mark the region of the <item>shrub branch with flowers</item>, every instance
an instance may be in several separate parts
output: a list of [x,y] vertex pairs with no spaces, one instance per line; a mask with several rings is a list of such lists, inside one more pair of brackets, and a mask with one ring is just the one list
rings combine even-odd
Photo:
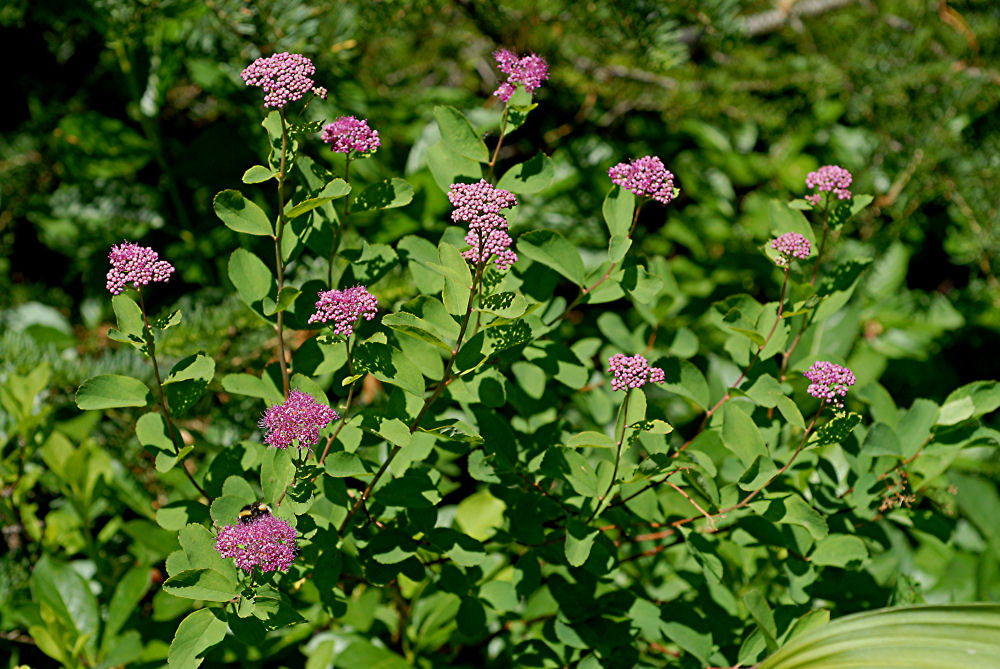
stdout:
[[[754,665],[836,614],[837,589],[899,589],[898,575],[880,567],[925,515],[910,506],[919,496],[932,508],[947,508],[949,458],[992,437],[979,419],[1000,405],[1000,387],[983,381],[956,390],[941,408],[925,399],[899,410],[841,337],[836,324],[870,262],[833,253],[844,225],[872,200],[851,192],[852,174],[833,164],[807,175],[803,200],[771,203],[772,236],[759,247],[774,265],[773,303],[738,293],[707,306],[702,338],[675,322],[682,295],[670,265],[635,245],[640,220],[663,221],[681,197],[667,156],[648,155],[612,165],[601,213],[608,229],[607,251],[586,258],[559,231],[536,227],[518,208],[537,205],[556,172],[555,160],[543,153],[516,165],[503,164],[501,146],[537,108],[531,96],[550,75],[544,58],[499,49],[493,56],[506,78],[493,95],[502,102],[486,137],[455,107],[434,110],[441,141],[426,148],[427,167],[452,208],[449,227],[439,239],[412,233],[391,247],[358,237],[351,214],[409,205],[415,189],[399,177],[360,188],[350,163],[384,151],[373,121],[344,115],[330,123],[300,122],[306,105],[327,93],[309,58],[287,52],[256,60],[241,74],[247,85],[261,88],[270,155],[242,175],[252,193],[223,190],[213,203],[221,223],[243,236],[270,238],[267,258],[243,246],[228,258],[228,276],[245,305],[272,334],[261,370],[229,373],[216,380],[213,358],[200,351],[176,363],[164,378],[156,354],[157,334],[181,321],[179,312],[153,319],[145,298],[184,261],[126,241],[112,247],[107,284],[119,326],[109,336],[148,355],[157,387],[127,376],[98,375],[79,387],[77,405],[88,411],[152,406],[134,425],[161,476],[179,476],[186,487],[155,514],[169,544],[161,602],[185,615],[168,637],[170,667],[264,660],[320,666],[736,667]],[[233,443],[211,444],[175,418],[208,391],[255,399],[260,414]],[[105,659],[115,637],[77,639],[79,667]],[[302,147],[324,143],[344,159],[338,175],[310,159]],[[596,325],[600,337],[575,334],[582,321]],[[888,479],[902,504],[885,504]]]

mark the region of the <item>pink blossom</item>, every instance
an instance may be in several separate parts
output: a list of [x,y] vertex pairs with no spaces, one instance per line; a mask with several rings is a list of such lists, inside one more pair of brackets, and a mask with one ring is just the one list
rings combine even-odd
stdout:
[[348,337],[353,333],[354,326],[361,316],[370,321],[375,317],[378,307],[377,299],[369,292],[365,286],[357,285],[348,289],[324,291],[318,293],[319,300],[315,304],[317,311],[308,319],[308,323],[320,322],[325,323],[333,321],[335,334],[342,335]]
[[622,162],[609,169],[609,175],[613,183],[637,195],[649,197],[667,205],[675,196],[674,175],[666,169],[660,158],[648,155],[627,163]]
[[811,382],[807,389],[808,394],[838,408],[844,407],[842,398],[846,396],[849,387],[855,384],[855,377],[849,368],[826,361],[817,361],[804,374]]
[[351,115],[337,118],[334,122],[324,126],[322,133],[322,140],[331,146],[332,152],[349,153],[354,151],[364,156],[368,156],[375,152],[380,146],[379,131],[371,129],[365,119],[360,120]]
[[111,293],[116,295],[121,293],[127,283],[137,287],[141,285],[147,285],[151,282],[166,282],[175,269],[169,262],[158,259],[158,255],[152,248],[140,246],[123,240],[122,244],[114,245],[108,255],[112,266],[106,275],[107,280],[106,287]]
[[287,103],[301,99],[303,95],[313,89],[315,83],[310,77],[316,70],[310,59],[300,54],[281,52],[268,57],[258,58],[241,72],[241,77],[248,86],[258,86],[265,91],[265,107],[283,108]]
[[266,515],[250,522],[224,526],[218,531],[216,549],[223,558],[233,558],[237,567],[249,572],[258,566],[263,572],[284,571],[289,569],[297,551],[296,539],[297,535],[296,530],[287,522],[270,515]]
[[836,165],[826,165],[813,172],[809,172],[806,179],[806,184],[808,188],[818,189],[816,193],[806,196],[805,199],[815,206],[821,201],[821,192],[831,192],[842,200],[851,198],[852,194],[849,188],[852,182],[852,175],[848,170]]
[[779,255],[775,262],[780,267],[788,267],[792,258],[803,259],[807,258],[810,254],[811,250],[811,244],[805,237],[798,233],[791,232],[783,234],[772,240],[771,247],[779,252]]
[[508,75],[508,79],[499,86],[493,95],[499,96],[506,104],[514,93],[518,84],[523,85],[526,91],[530,93],[539,87],[541,82],[549,78],[548,65],[544,59],[534,54],[527,55],[520,58],[513,52],[507,49],[498,49],[493,55],[501,71]]
[[496,256],[497,269],[506,270],[519,258],[510,248],[512,240],[508,233],[508,224],[501,211],[517,205],[516,197],[508,190],[496,188],[484,180],[474,184],[455,183],[450,186],[448,198],[455,208],[452,213],[452,221],[468,223],[469,228],[464,240],[472,247],[461,255],[477,265],[487,263],[491,257]]
[[610,382],[614,391],[640,388],[647,383],[663,383],[665,379],[665,374],[662,368],[650,367],[646,358],[638,354],[631,357],[619,353],[609,358],[607,371],[615,376]]
[[338,413],[330,407],[315,400],[312,396],[296,388],[289,393],[288,397],[282,404],[270,406],[265,412],[258,425],[267,431],[264,441],[272,448],[286,449],[297,441],[298,448],[308,448],[316,444],[319,438],[319,431],[335,420],[339,419]]

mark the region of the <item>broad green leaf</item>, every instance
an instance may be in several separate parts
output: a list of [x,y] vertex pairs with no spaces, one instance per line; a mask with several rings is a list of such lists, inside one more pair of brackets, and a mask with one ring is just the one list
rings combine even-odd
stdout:
[[287,449],[267,448],[262,460],[260,477],[262,492],[265,499],[273,503],[277,501],[292,482],[295,472],[295,465],[293,461],[291,452],[294,447]]
[[231,393],[259,398],[264,400],[270,404],[279,404],[284,401],[283,393],[268,379],[257,377],[253,375],[244,373],[228,374],[222,377],[221,384],[224,390]]
[[260,236],[273,236],[274,232],[270,219],[260,207],[246,198],[239,191],[228,189],[218,193],[213,202],[215,212],[228,228],[241,233]]
[[238,594],[238,589],[226,576],[212,569],[204,568],[196,568],[182,571],[163,582],[163,590],[175,596],[190,599],[207,601],[226,602]]
[[841,567],[859,567],[868,559],[868,552],[862,540],[856,536],[844,534],[831,534],[817,543],[816,548],[809,557],[810,562],[819,565]]
[[206,651],[224,640],[228,627],[225,611],[221,609],[209,609],[205,608],[191,613],[181,622],[177,629],[168,651],[168,662],[171,669],[196,669],[203,662]]
[[248,306],[252,306],[270,293],[275,282],[272,273],[266,264],[250,251],[241,248],[234,250],[230,257],[228,265],[228,277]]
[[335,452],[329,454],[324,463],[326,473],[335,478],[356,477],[365,476],[371,474],[365,466],[361,458],[354,453],[340,452]]
[[168,376],[163,382],[164,389],[171,411],[180,414],[195,404],[214,377],[215,363],[212,358],[202,354],[197,354],[183,359],[175,364]]
[[250,184],[263,183],[277,176],[278,172],[262,165],[254,165],[246,170],[242,178],[243,183]]
[[277,301],[272,300],[266,296],[263,300],[263,311],[265,315],[270,316],[280,312],[288,310],[302,293],[299,289],[289,286],[284,286],[278,295]]
[[473,128],[466,117],[456,108],[449,106],[437,106],[433,111],[442,136],[442,141],[451,152],[468,159],[483,163],[489,161],[489,152],[485,144]]
[[450,354],[452,349],[445,341],[442,335],[434,325],[412,314],[404,312],[383,315],[382,323],[396,331],[432,344]]
[[833,443],[840,443],[844,441],[861,421],[861,415],[852,412],[838,414],[834,418],[817,429],[810,438],[809,443],[812,446]]
[[735,405],[732,400],[723,405],[723,416],[722,439],[724,445],[741,459],[745,467],[749,467],[757,456],[768,456],[768,450],[759,428],[747,413]]
[[435,181],[443,191],[448,191],[452,184],[458,182],[475,182],[482,178],[482,168],[480,162],[462,156],[450,150],[442,140],[434,144],[427,149],[427,163]]
[[32,596],[35,601],[48,607],[58,618],[68,630],[74,633],[73,643],[85,644],[89,649],[96,649],[98,629],[101,623],[97,600],[84,579],[69,565],[56,562],[48,556],[43,556],[34,567],[30,582]]
[[709,389],[707,381],[699,369],[691,361],[672,358],[660,363],[665,375],[665,382],[660,386],[669,391],[687,398],[705,410],[709,407]]
[[592,431],[587,431],[573,435],[567,442],[567,446],[570,448],[593,447],[598,448],[615,448],[617,444],[615,439],[603,433]]
[[107,644],[107,640],[116,636],[131,615],[136,612],[136,608],[150,586],[150,578],[151,572],[149,566],[141,565],[133,567],[117,582],[109,604],[107,618],[103,635],[105,645]]
[[352,211],[362,211],[397,208],[409,204],[413,199],[414,187],[401,178],[392,178],[375,183],[367,187],[352,204]]
[[620,235],[611,236],[609,243],[609,260],[613,263],[618,263],[624,258],[632,244],[631,238]]
[[977,381],[958,388],[949,394],[941,408],[937,423],[941,425],[952,425],[971,418],[977,418],[993,411],[1000,407],[1000,383],[993,381]]
[[610,237],[627,236],[632,224],[635,206],[635,198],[634,194],[615,185],[611,189],[606,196],[602,208],[603,216],[608,228]]
[[565,544],[564,548],[566,557],[569,564],[574,567],[579,567],[583,565],[589,556],[595,540],[600,530],[592,528],[577,520],[571,520],[567,525]]
[[548,156],[540,152],[528,160],[513,166],[503,175],[496,186],[519,194],[527,194],[534,193],[544,190],[551,182],[554,177],[555,172],[552,161]]
[[571,281],[580,286],[584,286],[585,274],[584,266],[577,249],[559,233],[553,230],[544,229],[531,231],[521,235],[517,242],[517,251],[530,259],[553,269]]
[[335,666],[339,669],[412,669],[413,665],[405,660],[400,656],[383,647],[376,646],[364,639],[354,640],[335,657]]
[[455,515],[455,521],[461,530],[476,540],[485,541],[493,535],[495,529],[503,526],[506,507],[504,502],[494,497],[486,490],[481,490],[467,497],[459,503]]
[[351,190],[350,185],[342,179],[336,178],[330,182],[314,197],[305,200],[285,209],[285,219],[290,220],[302,215],[334,200],[346,196]]
[[763,596],[758,590],[752,589],[744,596],[743,600],[746,605],[748,610],[764,636],[768,650],[772,652],[777,650],[778,645],[776,637],[777,630],[772,609]]
[[82,410],[92,410],[127,407],[140,407],[147,406],[153,398],[146,384],[132,377],[114,374],[106,374],[89,378],[81,385],[76,394],[76,405]]
[[524,296],[519,292],[504,291],[504,292],[496,293],[483,297],[480,305],[477,310],[489,313],[508,319],[513,319],[518,318],[525,314],[528,308],[528,302]]
[[795,638],[759,665],[759,669],[799,669],[829,667],[863,667],[867,669],[890,669],[904,667],[908,669],[997,669],[1000,665],[1000,606],[993,604],[960,604],[952,605],[913,606],[865,612],[844,617]]

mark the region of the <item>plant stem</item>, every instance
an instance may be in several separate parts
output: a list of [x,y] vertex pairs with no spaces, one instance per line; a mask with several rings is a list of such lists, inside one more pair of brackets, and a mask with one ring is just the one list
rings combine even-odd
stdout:
[[[343,216],[338,225],[333,232],[328,270],[328,289],[333,291],[333,277],[334,261],[339,243],[340,237],[340,233],[343,228],[350,213],[350,192],[345,195],[344,211]],[[349,171],[351,160],[351,156],[349,152],[345,159],[345,182],[349,184]]]
[[589,524],[603,509],[616,482],[618,472],[619,468],[623,444],[628,425],[627,420],[627,416],[628,404],[630,399],[631,389],[627,389],[620,411],[622,419],[622,430],[617,442],[617,452],[611,480],[605,493],[599,499],[598,504],[586,522]]
[[[354,390],[356,384],[356,380],[351,383],[345,406],[338,425],[334,432],[328,439],[318,463],[322,467],[331,445],[336,439],[346,422],[352,402]],[[350,377],[354,377],[354,372],[352,354],[349,338],[345,342],[347,353],[348,372]]]
[[[413,434],[430,408],[451,381],[451,373],[469,324],[472,308],[477,291],[477,286],[482,279],[485,263],[478,263],[476,269],[476,273],[471,287],[467,308],[460,327],[460,331],[450,357],[445,366],[442,377],[431,394],[426,398],[420,411],[409,427],[409,434]],[[369,496],[378,482],[401,449],[400,445],[394,445],[385,460],[361,495],[349,510],[338,531],[342,537],[351,519]]]
[[488,182],[492,183],[496,164],[501,146],[504,139],[508,120],[509,106],[505,105],[501,123],[500,132],[499,137],[489,164],[487,180]]
[[[605,274],[597,280],[594,284],[587,288],[582,288],[577,297],[557,316],[552,320],[545,324],[547,328],[563,318],[587,295],[608,279],[618,263],[612,262]],[[641,199],[637,204],[634,212],[632,222],[627,237],[630,239],[636,225],[643,202]]]
[[[158,363],[155,353],[155,340],[148,319],[141,287],[138,283],[136,287],[138,291],[140,307],[143,319],[145,331],[146,345],[153,365],[160,404],[162,408],[170,437],[176,456],[180,456],[180,450],[172,416],[166,399],[161,375],[158,367]],[[181,460],[179,464],[181,469],[198,492],[208,500],[210,496],[197,482]]]
[[[283,108],[280,113],[282,131],[282,150],[278,178],[278,225],[275,237],[275,250],[277,277],[277,289],[279,298],[284,285],[284,264],[282,258],[281,245],[284,226],[286,221],[284,210],[285,205],[284,184],[286,176],[288,141],[288,131]],[[283,390],[286,399],[289,394],[289,373],[286,358],[283,339],[283,311],[277,311],[276,327],[277,342],[279,363],[282,376]]]

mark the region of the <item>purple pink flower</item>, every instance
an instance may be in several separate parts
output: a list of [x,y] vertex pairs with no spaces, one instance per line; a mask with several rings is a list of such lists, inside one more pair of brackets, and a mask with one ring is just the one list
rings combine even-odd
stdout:
[[124,241],[120,244],[114,245],[108,255],[112,266],[107,275],[106,287],[114,295],[120,294],[127,283],[137,287],[141,285],[147,285],[151,282],[166,282],[175,269],[169,262],[158,259],[158,255],[152,248],[144,247],[134,243]]
[[287,103],[301,99],[303,95],[314,89],[314,82],[310,77],[316,70],[310,59],[300,54],[281,52],[268,57],[258,58],[242,71],[241,75],[247,86],[259,86],[265,93],[265,107],[283,108]]
[[855,377],[850,369],[827,361],[816,361],[804,374],[811,382],[807,389],[808,394],[838,408],[844,407],[842,398],[846,396],[849,387],[855,384]]
[[771,247],[778,251],[779,255],[775,262],[780,267],[788,267],[792,258],[805,259],[810,255],[811,247],[810,241],[800,234],[792,232],[783,234],[772,240]]
[[371,129],[365,119],[360,120],[352,116],[344,116],[338,118],[333,122],[324,126],[322,133],[322,140],[330,145],[332,152],[349,153],[354,151],[364,156],[371,156],[380,146],[379,131]]
[[850,199],[852,195],[849,189],[852,182],[852,175],[848,170],[836,165],[826,165],[813,172],[809,172],[806,179],[806,187],[818,190],[814,194],[805,196],[805,199],[815,206],[819,204],[821,197],[820,193],[825,192],[833,193],[839,199]]
[[469,228],[464,241],[472,247],[461,255],[475,264],[484,264],[495,255],[498,269],[507,270],[519,257],[510,248],[512,240],[508,233],[508,224],[501,211],[517,205],[517,200],[513,193],[504,189],[496,188],[484,180],[474,184],[455,183],[450,186],[448,198],[455,208],[452,213],[453,222],[466,222]]
[[614,391],[640,388],[647,383],[662,383],[666,380],[663,369],[655,367],[650,367],[646,358],[639,354],[629,357],[620,353],[609,358],[607,371],[615,376],[610,382]]
[[649,197],[667,205],[675,196],[674,175],[666,169],[659,157],[647,156],[626,163],[622,162],[609,169],[609,175],[613,183],[637,195]]
[[298,448],[308,448],[316,444],[319,438],[319,431],[335,420],[339,419],[338,413],[330,407],[315,400],[312,396],[295,388],[289,394],[287,399],[281,404],[268,407],[258,425],[267,431],[263,442],[274,448],[286,449],[297,441]]
[[320,322],[325,323],[332,321],[335,334],[342,335],[348,337],[353,333],[354,326],[361,316],[370,321],[375,317],[378,307],[377,299],[361,284],[347,289],[341,290],[320,291],[318,295],[319,299],[315,304],[316,312],[308,318],[308,323]]
[[237,567],[249,572],[258,567],[264,572],[287,571],[291,565],[297,550],[296,540],[297,532],[288,522],[267,514],[251,522],[225,526],[220,529],[217,536],[216,549],[223,558],[233,558]]
[[548,65],[544,59],[534,54],[527,55],[520,58],[513,52],[507,49],[498,49],[493,55],[501,71],[508,75],[508,79],[499,86],[493,95],[498,96],[506,103],[514,93],[518,84],[523,85],[526,91],[530,93],[539,87],[543,81],[549,78]]

